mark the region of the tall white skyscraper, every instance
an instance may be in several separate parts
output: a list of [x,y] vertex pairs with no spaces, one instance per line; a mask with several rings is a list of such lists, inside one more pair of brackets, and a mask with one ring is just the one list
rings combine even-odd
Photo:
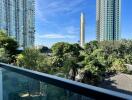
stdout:
[[33,46],[34,45],[34,41],[35,25],[35,6],[34,2],[36,1],[32,0],[0,0],[0,28],[1,30],[5,30],[8,34],[8,35],[13,37],[18,41],[19,45],[19,47],[24,47],[24,48]]
[[120,27],[121,21],[121,0],[96,0],[96,24],[97,40],[100,41],[114,41],[112,40],[116,41],[121,39],[121,31]]
[[85,18],[83,13],[81,13],[80,22],[80,46],[83,47],[85,43]]

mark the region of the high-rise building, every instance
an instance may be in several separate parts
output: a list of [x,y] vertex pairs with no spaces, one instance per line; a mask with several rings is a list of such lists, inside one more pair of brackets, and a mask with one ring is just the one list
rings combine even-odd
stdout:
[[24,48],[33,46],[34,45],[34,41],[35,25],[35,3],[34,5],[35,1],[33,0],[0,0],[0,28],[1,30],[5,30],[8,34],[8,35],[13,37],[18,41],[19,45],[19,47],[24,47]]
[[121,14],[121,0],[96,0],[96,25],[97,31],[96,29],[97,35],[97,40],[100,41],[115,41],[120,40],[121,36],[120,28]]
[[80,46],[83,47],[85,42],[85,20],[84,15],[85,14],[81,13],[80,22]]

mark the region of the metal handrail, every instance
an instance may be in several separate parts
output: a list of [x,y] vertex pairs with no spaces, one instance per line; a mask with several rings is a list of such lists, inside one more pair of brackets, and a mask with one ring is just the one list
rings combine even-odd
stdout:
[[115,100],[119,99],[123,100],[127,99],[131,100],[132,98],[132,96],[130,95],[125,94],[109,90],[93,86],[89,85],[74,81],[62,78],[56,76],[43,73],[35,71],[22,68],[6,64],[2,63],[0,63],[0,67],[7,70],[18,73],[19,74],[35,79],[43,82],[48,83],[52,85],[54,85],[58,87],[63,88],[68,90],[79,94],[82,95],[95,99],[112,99],[110,100],[117,99]]

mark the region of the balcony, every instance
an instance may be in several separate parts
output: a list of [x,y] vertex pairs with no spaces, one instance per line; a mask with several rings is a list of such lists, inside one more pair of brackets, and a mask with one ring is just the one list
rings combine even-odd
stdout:
[[104,89],[92,86],[77,82],[69,80],[55,76],[30,70],[25,69],[9,65],[1,63],[0,64],[0,100],[91,100],[98,99],[103,100],[108,99],[112,100],[125,99],[132,99],[132,96],[125,94],[120,93]]

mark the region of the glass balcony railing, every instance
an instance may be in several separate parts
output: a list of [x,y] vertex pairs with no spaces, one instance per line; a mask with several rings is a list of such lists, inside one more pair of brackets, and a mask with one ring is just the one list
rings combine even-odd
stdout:
[[132,96],[125,94],[120,93],[96,87],[88,85],[82,83],[76,82],[69,80],[46,74],[38,72],[25,69],[1,63],[0,64],[0,100],[92,100],[97,99],[102,100],[106,98],[107,99],[112,99],[110,100],[117,99],[132,99]]

